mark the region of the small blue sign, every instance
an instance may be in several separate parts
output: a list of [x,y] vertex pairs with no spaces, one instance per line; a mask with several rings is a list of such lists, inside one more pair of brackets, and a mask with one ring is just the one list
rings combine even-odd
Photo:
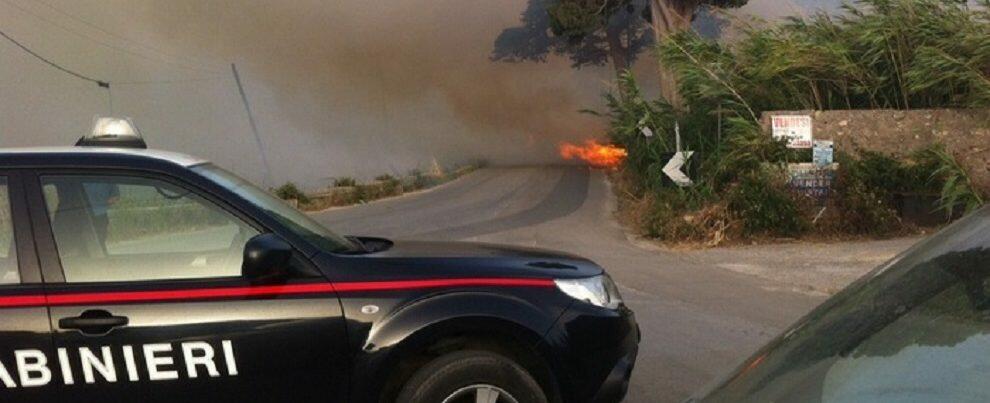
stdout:
[[816,166],[823,167],[831,165],[834,161],[834,142],[829,140],[815,140],[813,146],[813,161]]

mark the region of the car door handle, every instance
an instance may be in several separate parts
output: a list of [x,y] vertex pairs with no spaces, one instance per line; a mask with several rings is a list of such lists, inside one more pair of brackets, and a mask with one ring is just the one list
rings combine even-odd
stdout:
[[85,334],[96,335],[102,335],[117,327],[125,326],[130,322],[127,317],[113,315],[109,312],[104,310],[87,310],[77,317],[60,318],[58,322],[60,328],[63,329],[77,330]]

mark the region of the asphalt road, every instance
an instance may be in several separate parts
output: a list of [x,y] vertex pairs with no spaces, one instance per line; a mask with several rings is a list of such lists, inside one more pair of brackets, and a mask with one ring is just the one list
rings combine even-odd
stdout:
[[557,249],[584,255],[605,267],[617,281],[628,305],[635,309],[644,337],[627,402],[676,402],[730,370],[764,343],[821,301],[823,297],[795,291],[786,284],[717,267],[701,260],[631,241],[612,217],[614,201],[603,173],[576,167],[487,168],[432,190],[348,208],[335,209],[315,214],[316,218],[337,232],[352,235],[372,235],[403,239],[459,240],[492,242]]

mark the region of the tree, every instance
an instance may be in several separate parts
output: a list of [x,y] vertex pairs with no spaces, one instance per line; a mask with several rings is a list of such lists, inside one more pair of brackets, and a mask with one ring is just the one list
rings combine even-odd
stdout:
[[521,17],[522,26],[505,29],[495,41],[491,59],[497,61],[517,62],[526,61],[544,62],[549,54],[569,57],[573,68],[611,64],[617,77],[631,66],[636,57],[653,42],[653,35],[649,32],[647,7],[648,0],[530,0]]
[[[637,55],[651,43],[660,42],[671,35],[689,28],[702,7],[738,7],[746,4],[749,0],[530,0],[522,16],[523,26],[506,29],[496,38],[492,59],[506,61],[544,61],[549,53],[569,56],[575,67],[590,65],[603,65],[610,59],[617,76],[630,67]],[[671,71],[661,66],[660,71],[661,94],[673,105],[680,106],[676,78]],[[648,34],[652,25],[653,35]]]
[[[648,0],[652,26],[656,41],[659,43],[672,35],[690,28],[693,21],[700,7],[707,6],[724,8],[729,7],[739,7],[745,5],[749,0]],[[673,71],[662,64],[659,68],[661,94],[672,106],[679,107],[683,104],[677,87],[677,79]]]

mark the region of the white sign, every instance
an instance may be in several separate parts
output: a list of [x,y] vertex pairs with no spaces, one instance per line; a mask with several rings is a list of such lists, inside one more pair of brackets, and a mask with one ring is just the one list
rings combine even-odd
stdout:
[[788,148],[798,148],[803,149],[812,148],[813,135],[812,134],[812,120],[811,116],[803,115],[779,115],[777,116],[771,116],[772,126],[772,135],[775,140],[786,139]]
[[834,142],[830,140],[815,140],[813,150],[813,161],[816,166],[821,167],[831,165],[834,161]]
[[676,152],[672,158],[667,163],[662,170],[677,186],[684,187],[693,185],[693,181],[683,172],[682,168],[691,157],[693,155],[693,151],[686,151],[682,152]]
[[655,134],[650,127],[646,124],[649,117],[647,113],[639,120],[638,125],[642,133],[646,137],[651,137]]

